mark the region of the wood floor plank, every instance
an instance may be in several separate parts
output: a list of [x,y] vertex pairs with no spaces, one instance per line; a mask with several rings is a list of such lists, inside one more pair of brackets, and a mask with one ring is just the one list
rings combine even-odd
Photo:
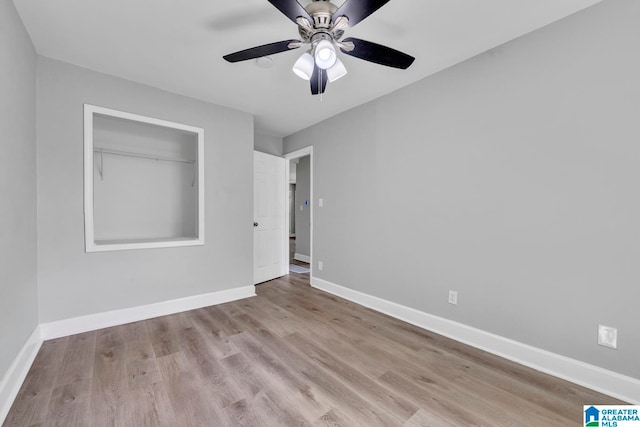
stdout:
[[372,406],[380,408],[385,408],[392,416],[396,417],[397,424],[403,423],[408,419],[417,411],[418,407],[399,395],[381,385],[366,375],[361,373],[356,367],[347,364],[331,355],[329,351],[325,351],[306,340],[298,334],[292,334],[284,338],[296,350],[305,354],[306,356],[315,361],[338,378],[361,396],[369,400]]
[[236,353],[222,359],[221,358],[220,362],[236,385],[242,391],[242,395],[247,399],[252,399],[265,389],[265,386],[253,371],[252,364],[242,353]]
[[335,408],[330,411],[324,414],[315,421],[314,427],[345,427],[357,425],[356,421],[350,419],[338,409]]
[[583,404],[619,404],[623,402],[476,349],[310,287],[307,274],[293,274],[257,286],[256,297],[45,342],[37,356],[3,426],[239,426],[439,426],[580,426]]
[[419,409],[402,427],[459,427],[459,425],[453,422],[442,417],[437,416],[423,409]]
[[171,315],[150,319],[146,321],[147,332],[154,350],[155,356],[159,358],[180,351],[180,346],[178,340],[177,323],[178,315]]
[[356,392],[333,378],[324,371],[316,368],[312,368],[301,372],[301,375],[309,380],[316,385],[316,387],[329,397],[334,405],[341,408],[349,418],[357,420],[360,425],[376,426],[389,426],[398,425],[398,419],[384,410],[372,405],[363,398]]
[[223,358],[228,356],[237,352],[237,351],[232,345],[228,335],[220,326],[219,322],[211,316],[207,310],[203,309],[200,309],[189,312],[191,322],[200,332],[209,344],[209,348],[214,354],[216,358]]
[[173,409],[163,382],[159,382],[142,386],[138,386],[129,393],[131,399],[132,405],[135,409],[133,413],[133,426],[171,427],[180,425],[175,416]]
[[263,425],[259,420],[252,402],[245,399],[241,399],[224,408],[225,411],[232,424],[236,426],[259,427]]
[[332,328],[344,331],[352,328],[360,334],[369,335],[374,334],[383,338],[394,347],[400,346],[416,351],[422,349],[425,344],[419,343],[390,328],[386,323],[395,320],[362,307],[354,308],[354,304],[341,300],[334,296],[329,297],[319,294],[317,290],[306,295],[300,293],[300,289],[292,286],[285,289],[272,287],[270,291],[277,293],[269,298],[273,301],[279,301],[289,310],[297,311],[307,318],[311,317],[323,324],[330,324]]
[[291,316],[287,311],[263,299],[251,298],[243,300],[240,306],[246,313],[252,314],[267,323],[267,327],[277,335],[281,337],[298,331],[298,326],[292,321]]
[[223,408],[242,399],[241,391],[237,388],[233,382],[229,381],[228,376],[225,370],[220,364],[217,356],[226,354],[219,351],[220,340],[212,338],[218,335],[205,335],[201,334],[192,321],[193,317],[193,313],[183,313],[178,317],[180,335],[179,333],[180,346],[185,355],[190,361],[192,365],[201,379],[206,382],[216,404],[219,408]]
[[103,426],[132,424],[134,419],[133,414],[135,409],[129,394],[129,390],[125,359],[126,351],[126,346],[123,335],[123,331],[127,326],[118,326],[97,331],[92,382],[92,389],[90,405],[91,411],[91,418],[87,420],[97,425]]
[[[286,386],[274,382],[272,377],[265,373],[263,369],[257,369],[256,364],[247,358],[240,352],[220,360],[222,364],[233,374],[232,379],[245,391],[245,401],[249,402],[255,410],[256,415],[265,426],[295,425],[307,425],[308,421],[299,412],[289,398],[291,390],[286,389]],[[285,398],[279,397],[273,401],[269,396],[277,396],[281,393]]]
[[67,348],[56,379],[56,386],[66,385],[79,380],[90,379],[93,374],[93,354],[95,353],[96,339],[96,331],[75,335],[69,337]]
[[295,328],[295,332],[325,347],[331,349],[333,354],[345,360],[359,360],[358,369],[377,377],[388,370],[394,365],[392,351],[385,351],[383,347],[388,346],[396,355],[398,351],[398,346],[391,344],[371,335],[370,331],[354,327],[347,328],[333,324],[334,319],[329,323],[320,321],[296,310],[295,308],[288,309],[289,317],[299,326]]
[[120,329],[125,348],[125,374],[127,378],[129,390],[134,390],[141,387],[143,388],[162,381],[157,363],[153,346],[147,333],[147,329],[144,322],[137,322]]
[[89,418],[90,404],[90,399],[92,384],[92,379],[81,379],[61,386],[55,389],[52,394],[51,400],[44,425],[48,427],[58,426],[62,427],[77,426],[85,425]]
[[[390,371],[380,378],[386,385],[414,401],[420,408],[449,420],[459,425],[476,425],[481,418],[481,414],[476,414],[472,409],[468,408],[466,400],[457,403],[454,396],[450,395],[446,390],[442,390],[432,383],[425,387],[422,387],[416,383]],[[496,422],[495,425],[506,425]]]
[[179,425],[184,426],[208,426],[214,422],[220,425],[229,425],[228,420],[220,408],[216,408],[213,402],[213,397],[206,386],[201,381],[194,367],[183,352],[179,351],[157,358],[170,402]]
[[294,408],[286,405],[280,398],[264,391],[260,391],[251,402],[256,409],[256,414],[260,419],[264,426],[274,427],[289,426],[298,426],[302,427],[310,425],[307,419],[298,411]]
[[232,336],[243,332],[243,330],[233,319],[234,314],[243,311],[237,303],[233,302],[210,307],[205,307],[204,309],[211,317],[227,336],[231,337]]
[[296,417],[303,420],[308,424],[326,410],[324,403],[313,391],[309,383],[299,376],[295,370],[289,369],[290,365],[274,356],[266,346],[262,346],[258,340],[247,334],[238,334],[231,337],[242,352],[254,365],[253,373],[260,378],[260,382],[262,386],[262,392],[268,394],[270,398],[274,395],[280,396],[279,400],[284,400],[289,407],[294,408]]

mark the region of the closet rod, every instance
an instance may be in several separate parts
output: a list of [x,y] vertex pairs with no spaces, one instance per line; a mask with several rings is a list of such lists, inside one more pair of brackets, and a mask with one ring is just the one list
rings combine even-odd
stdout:
[[159,161],[170,161],[184,163],[195,163],[195,160],[192,160],[177,158],[162,156],[158,156],[146,154],[124,151],[108,149],[94,147],[94,152],[122,156],[140,158],[149,159]]

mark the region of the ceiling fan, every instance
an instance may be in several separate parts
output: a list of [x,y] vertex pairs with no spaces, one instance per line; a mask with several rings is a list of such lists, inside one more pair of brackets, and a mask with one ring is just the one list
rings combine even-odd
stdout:
[[406,70],[413,62],[415,58],[407,54],[385,46],[353,37],[342,39],[344,30],[357,24],[386,4],[390,0],[346,0],[339,8],[329,0],[314,0],[304,8],[297,0],[267,0],[297,25],[301,39],[292,39],[263,45],[228,54],[223,57],[226,61],[233,63],[262,57],[310,45],[309,49],[294,63],[293,70],[299,77],[310,81],[312,95],[324,93],[327,83],[335,81],[348,72],[336,53],[336,47],[345,54],[378,64]]

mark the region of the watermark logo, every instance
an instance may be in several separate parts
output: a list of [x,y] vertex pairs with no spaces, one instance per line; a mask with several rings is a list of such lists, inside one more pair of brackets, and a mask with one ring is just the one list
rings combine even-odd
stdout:
[[600,411],[596,408],[593,406],[591,406],[584,410],[585,416],[584,414],[585,427],[599,427],[599,421]]
[[584,427],[640,427],[640,405],[584,405]]

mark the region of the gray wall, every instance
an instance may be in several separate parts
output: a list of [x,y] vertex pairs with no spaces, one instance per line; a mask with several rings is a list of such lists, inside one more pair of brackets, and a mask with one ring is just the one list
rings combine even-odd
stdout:
[[[640,324],[637,312],[640,295],[640,199],[637,192],[640,179],[640,54],[640,2],[633,0],[607,1],[415,84],[286,138],[285,153],[310,145],[314,147],[314,197],[324,198],[325,206],[314,210],[314,261],[324,261],[324,270],[312,273],[319,278],[640,379]],[[596,345],[598,323],[619,328],[618,351]],[[447,304],[448,289],[459,291],[458,306]]]
[[[295,253],[309,257],[310,255],[310,212],[311,208],[310,191],[310,157],[306,156],[299,159],[296,169],[296,191],[295,200],[296,204],[295,211],[296,241],[296,248]],[[305,206],[304,204],[306,200],[309,200],[309,205]]]
[[[195,164],[182,162],[162,161],[146,158],[106,154],[93,152],[93,195],[94,241],[127,239],[136,240],[145,239],[197,237],[198,187],[194,175]],[[93,149],[107,149],[173,158],[195,160],[197,156],[197,134],[173,129],[93,114]]]
[[12,2],[8,0],[0,0],[0,7],[0,305],[0,377],[1,379],[38,323],[36,226],[36,199],[37,195],[36,178],[36,53]]
[[264,134],[256,132],[254,135],[254,149],[261,152],[278,156],[283,156],[283,140],[282,138]]
[[[38,236],[40,321],[45,322],[109,310],[124,308],[244,286],[252,285],[253,121],[252,115],[191,99],[49,59],[40,57],[38,61],[38,145],[37,149],[39,197],[38,214]],[[96,105],[204,128],[205,136],[205,246],[92,253],[84,253],[83,210],[83,103]]]

